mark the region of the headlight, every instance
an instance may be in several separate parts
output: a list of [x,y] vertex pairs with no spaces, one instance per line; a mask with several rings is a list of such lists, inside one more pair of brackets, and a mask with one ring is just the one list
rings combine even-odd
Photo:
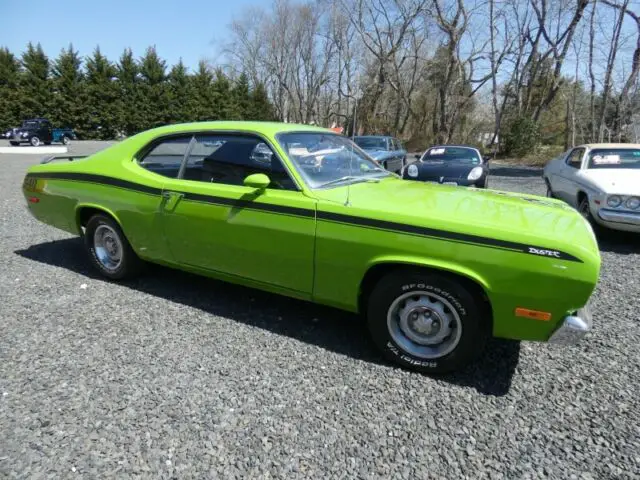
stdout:
[[21,136],[24,138],[28,137],[28,132],[23,132]]
[[482,176],[483,172],[483,171],[482,167],[474,167],[470,172],[468,176],[468,180],[477,180]]
[[640,198],[638,197],[631,197],[625,202],[625,206],[630,209],[635,210],[639,208],[640,206]]
[[607,204],[609,207],[616,208],[620,206],[622,202],[622,198],[620,196],[616,195],[612,195],[607,198]]
[[412,177],[414,178],[418,176],[418,169],[416,165],[412,164],[408,166],[406,171],[407,171],[408,176]]

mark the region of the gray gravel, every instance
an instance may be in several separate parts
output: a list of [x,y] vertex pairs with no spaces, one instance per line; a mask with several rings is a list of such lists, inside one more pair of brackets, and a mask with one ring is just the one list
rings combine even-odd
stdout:
[[[593,333],[577,347],[563,348],[541,344],[493,341],[481,361],[465,372],[438,379],[404,371],[380,361],[355,317],[337,311],[160,268],[139,280],[124,284],[106,283],[89,269],[78,240],[30,218],[19,189],[26,167],[40,159],[24,155],[0,155],[0,477],[17,478],[214,478],[278,477],[295,478],[580,478],[585,479],[640,478],[640,250],[638,237],[614,235],[604,240],[602,277],[594,299],[595,325]],[[497,168],[492,187],[543,194],[538,171]],[[101,147],[99,143],[74,143],[72,152],[87,152]]]

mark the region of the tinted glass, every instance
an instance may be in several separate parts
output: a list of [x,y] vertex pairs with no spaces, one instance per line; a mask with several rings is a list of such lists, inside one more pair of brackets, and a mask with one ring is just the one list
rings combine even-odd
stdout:
[[376,149],[387,150],[386,139],[382,137],[355,137],[354,142],[363,149],[372,149],[370,150]]
[[592,169],[640,169],[640,149],[595,149],[589,152],[587,168]]
[[294,166],[310,187],[315,188],[344,185],[357,182],[377,179],[391,175],[372,161],[348,138],[336,134],[314,133],[306,133],[288,133],[278,135],[278,141],[287,154]]
[[430,163],[435,162],[439,163],[446,162],[456,162],[476,165],[482,163],[481,157],[477,151],[471,148],[457,147],[435,147],[427,150],[422,157],[420,161]]
[[38,127],[38,122],[34,121],[24,121],[22,127],[25,128],[29,128],[33,129]]
[[191,138],[191,136],[180,137],[167,139],[157,144],[140,160],[139,164],[146,169],[164,176],[172,178],[176,178]]
[[196,135],[196,141],[189,155],[183,177],[187,180],[243,186],[246,177],[252,174],[259,173],[267,174],[271,181],[269,188],[276,189],[296,190],[295,184],[278,158],[266,144],[259,138],[250,136],[222,135]]

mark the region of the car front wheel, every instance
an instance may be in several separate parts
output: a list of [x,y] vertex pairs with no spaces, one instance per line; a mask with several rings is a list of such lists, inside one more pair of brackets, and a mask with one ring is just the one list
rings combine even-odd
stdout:
[[70,138],[66,136],[63,136],[62,139],[62,143],[65,145],[69,145],[70,143]]
[[35,136],[30,139],[30,144],[35,147],[39,146],[40,144],[40,139],[36,136]]
[[490,333],[490,316],[478,292],[465,281],[450,275],[419,270],[398,270],[382,278],[372,291],[368,302],[367,319],[370,334],[375,344],[389,360],[408,368],[427,373],[443,373],[459,369],[470,361],[480,352]]
[[87,223],[84,235],[85,246],[89,254],[91,262],[100,273],[111,280],[119,280],[132,277],[139,273],[143,264],[133,250],[118,224],[112,219],[105,215],[97,214],[90,218]]

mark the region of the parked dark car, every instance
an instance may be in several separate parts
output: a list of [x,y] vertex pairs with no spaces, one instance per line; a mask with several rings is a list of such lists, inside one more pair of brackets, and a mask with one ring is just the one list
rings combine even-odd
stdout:
[[488,188],[489,174],[488,157],[484,159],[479,150],[473,147],[462,145],[439,145],[431,147],[425,151],[423,155],[416,155],[417,161],[405,167],[402,173],[404,179],[444,184],[466,186],[473,186],[479,188]]
[[48,145],[54,142],[59,142],[68,145],[72,139],[76,139],[76,134],[72,129],[66,128],[52,128],[51,122],[45,118],[36,118],[23,121],[22,126],[6,132],[5,137],[9,140],[11,145],[16,146],[22,143],[29,143],[33,146],[38,146],[42,144]]
[[387,136],[377,136],[372,135],[368,136],[358,136],[354,137],[354,142],[371,157],[387,170],[394,172],[400,172],[406,162],[407,151],[399,140],[393,137]]

